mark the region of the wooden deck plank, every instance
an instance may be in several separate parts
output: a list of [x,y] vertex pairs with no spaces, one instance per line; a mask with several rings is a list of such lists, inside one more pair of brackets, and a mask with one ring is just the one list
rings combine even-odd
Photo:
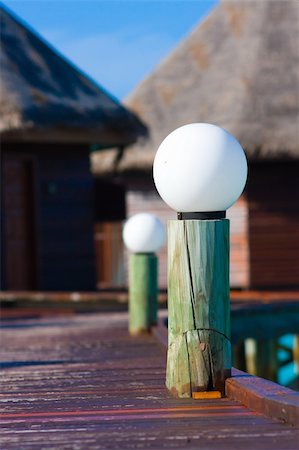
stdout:
[[225,399],[189,400],[171,398],[165,387],[165,353],[158,344],[154,336],[130,337],[127,332],[127,314],[94,314],[49,318],[31,319],[16,321],[4,321],[1,336],[2,379],[0,396],[1,406],[1,449],[106,449],[196,449],[266,449],[295,450],[298,446],[299,432],[291,427],[268,419],[246,408],[236,401]]

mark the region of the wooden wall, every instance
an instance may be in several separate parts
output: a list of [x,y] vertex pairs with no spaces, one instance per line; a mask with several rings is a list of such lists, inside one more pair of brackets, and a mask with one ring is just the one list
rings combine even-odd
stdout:
[[18,161],[29,157],[34,161],[35,175],[34,203],[36,214],[32,221],[32,226],[35,231],[35,242],[37,258],[37,279],[35,289],[44,290],[95,290],[95,264],[93,234],[93,215],[94,211],[93,182],[89,168],[89,156],[87,148],[72,146],[28,145],[16,144],[7,146],[2,149],[2,157],[7,160],[13,158]]
[[113,222],[97,222],[94,227],[96,259],[96,283],[97,289],[114,288],[123,288],[126,284],[126,278],[124,268],[124,247],[122,237],[122,231],[123,223],[118,221]]
[[[248,181],[244,195],[227,212],[227,216],[230,220],[230,280],[232,288],[271,289],[290,289],[299,287],[299,163],[295,161],[275,161],[271,162],[250,163]],[[143,181],[132,180],[128,186],[126,199],[127,203],[127,217],[138,212],[145,211],[155,213],[165,225],[167,220],[176,216],[162,201],[158,195],[151,181],[144,178]],[[159,253],[159,262],[160,266],[159,279],[160,287],[167,287],[167,249],[165,245]]]
[[249,218],[248,205],[246,196],[242,196],[238,200],[232,207],[227,210],[227,217],[230,221],[230,283],[233,288],[249,288],[249,253],[248,230],[248,216]]
[[[231,242],[230,265],[230,281],[232,287],[247,287],[248,283],[248,245],[247,236],[248,218],[247,203],[243,197],[229,210],[227,215],[230,220],[230,225],[231,231],[230,238]],[[176,213],[172,210],[163,202],[150,181],[146,182],[134,181],[128,187],[126,198],[127,218],[137,213],[142,212],[150,212],[156,215],[166,227],[168,219],[176,219]],[[159,284],[160,288],[167,288],[167,241],[158,253],[159,261]],[[125,260],[126,264],[126,274],[127,272],[127,251]]]
[[95,217],[94,234],[96,258],[96,285],[98,289],[113,288],[117,288],[124,287],[126,282],[124,271],[124,253],[122,237],[122,230],[123,222],[126,217],[125,194],[125,189],[123,185],[112,181],[97,179],[96,177],[95,182]]
[[249,237],[250,259],[250,286],[254,288],[294,288],[299,286],[299,162],[278,161],[271,163],[261,163],[251,164],[247,192],[249,207]]

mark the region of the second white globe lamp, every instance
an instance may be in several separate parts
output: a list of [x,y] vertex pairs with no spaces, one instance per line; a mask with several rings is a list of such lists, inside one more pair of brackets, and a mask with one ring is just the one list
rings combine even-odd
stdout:
[[164,242],[165,235],[164,231],[164,227],[159,219],[154,215],[150,213],[138,213],[130,218],[126,223],[123,230],[123,239],[126,246],[132,253],[154,253],[160,249]]

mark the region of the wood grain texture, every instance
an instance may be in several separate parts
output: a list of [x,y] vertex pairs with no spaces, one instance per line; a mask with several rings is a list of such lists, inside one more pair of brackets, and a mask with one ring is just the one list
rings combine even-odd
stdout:
[[168,222],[168,298],[169,320],[168,324],[169,340],[167,363],[166,385],[173,394],[180,397],[191,397],[194,391],[220,390],[224,394],[225,379],[230,376],[231,364],[229,287],[229,220],[222,220],[189,221],[174,220]]
[[158,293],[157,282],[158,263],[157,256],[152,253],[137,253],[130,255],[129,280],[129,330],[131,334],[136,334],[150,331],[151,326],[157,323]]
[[227,398],[203,400],[175,399],[165,390],[165,356],[153,335],[130,337],[127,331],[127,314],[92,314],[2,321],[0,357],[2,362],[1,405],[1,449],[10,450],[72,449],[85,450],[168,449],[245,450],[259,449],[268,450],[293,450],[298,447],[299,432],[289,426],[266,418]]
[[[249,253],[248,230],[248,203],[243,195],[227,212],[227,217],[230,221],[230,287],[245,288],[249,286]],[[130,185],[126,192],[126,201],[128,218],[141,210],[153,213],[158,216],[164,225],[167,226],[167,221],[176,218],[176,213],[166,205],[153,187],[152,177],[142,173],[142,176],[130,178]],[[167,246],[163,245],[158,254],[159,260],[159,268],[158,279],[160,288],[167,288]],[[125,254],[125,261],[129,260],[127,251]]]
[[[5,182],[5,189],[1,190],[6,198],[2,214],[3,223],[12,235],[9,240],[3,237],[3,241],[13,244],[13,249],[2,250],[5,263],[8,258],[8,264],[20,266],[29,266],[23,270],[24,275],[21,279],[19,275],[15,281],[13,273],[7,286],[6,274],[3,272],[3,289],[55,291],[91,291],[95,289],[95,263],[93,229],[93,182],[89,167],[89,153],[87,145],[69,145],[59,144],[55,145],[39,144],[6,144],[1,147],[2,166],[7,167],[8,173]],[[31,167],[22,166],[22,162],[30,162]],[[26,276],[25,271],[36,272]],[[17,241],[23,245],[14,246]],[[28,282],[23,278],[34,279]],[[14,182],[6,183],[9,178]],[[16,195],[16,187],[20,194]],[[18,206],[21,199],[23,204]]]
[[[299,393],[293,390],[279,385],[270,381],[254,376],[250,375],[235,368],[232,368],[232,376],[226,379],[226,397],[239,401],[247,407],[272,419],[283,422],[292,426],[299,428]],[[166,351],[168,341],[167,330],[163,321],[159,319],[158,327],[152,331],[163,349]],[[202,394],[199,392],[195,392],[195,396]],[[211,395],[217,391],[210,391]]]
[[125,279],[123,255],[123,251],[124,247],[123,243],[122,234],[123,223],[120,221],[115,221],[111,222],[97,222],[94,227],[95,248],[96,256],[97,282],[97,289],[118,288],[125,285]]

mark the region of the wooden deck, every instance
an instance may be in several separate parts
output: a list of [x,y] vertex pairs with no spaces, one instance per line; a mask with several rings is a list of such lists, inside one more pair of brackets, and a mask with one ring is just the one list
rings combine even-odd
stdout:
[[299,431],[288,425],[271,420],[227,398],[218,400],[180,400],[170,397],[165,388],[165,352],[154,335],[131,339],[127,332],[127,316],[123,313],[97,313],[14,320],[3,319],[1,341],[2,381],[1,392],[2,415],[1,422],[1,449],[85,449],[131,449],[135,448],[226,449],[298,449]]

